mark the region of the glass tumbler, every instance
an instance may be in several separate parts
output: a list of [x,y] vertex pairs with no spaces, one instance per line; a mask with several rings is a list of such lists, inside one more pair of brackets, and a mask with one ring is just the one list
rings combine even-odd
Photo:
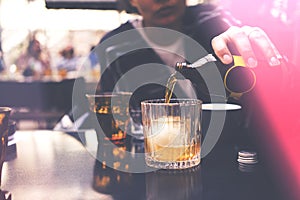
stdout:
[[171,99],[169,103],[165,103],[165,99],[154,99],[141,102],[143,128],[145,143],[145,160],[148,166],[163,169],[183,169],[193,167],[199,164],[201,160],[200,154],[201,146],[201,121],[202,101],[194,99]]
[[102,133],[105,135],[105,139],[114,141],[118,140],[122,140],[126,138],[126,130],[130,119],[129,110],[129,101],[132,93],[126,92],[118,92],[116,93],[90,94],[86,94],[90,107],[90,111],[96,115],[98,122],[101,128],[102,129],[97,131]]

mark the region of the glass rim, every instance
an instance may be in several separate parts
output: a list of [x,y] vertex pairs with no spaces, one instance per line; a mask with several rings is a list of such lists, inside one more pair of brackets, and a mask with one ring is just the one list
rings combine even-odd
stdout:
[[132,92],[102,92],[104,93],[94,94],[85,94],[86,97],[95,97],[93,98],[100,97],[115,97],[124,95],[125,96],[132,95]]
[[[168,106],[172,106],[181,105],[179,106],[188,105],[202,105],[202,101],[198,99],[190,99],[184,98],[174,99],[170,99],[170,102],[168,103],[166,103],[164,98],[162,99],[153,99],[145,100],[141,102],[141,105],[155,105]],[[174,102],[175,101],[177,102]]]

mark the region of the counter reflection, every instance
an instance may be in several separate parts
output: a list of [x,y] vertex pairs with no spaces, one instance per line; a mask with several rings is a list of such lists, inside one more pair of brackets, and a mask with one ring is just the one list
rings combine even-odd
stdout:
[[[111,195],[113,199],[149,200],[160,199],[170,199],[174,200],[191,199],[202,199],[202,190],[201,167],[200,165],[193,168],[182,170],[159,170],[146,173],[130,173],[123,170],[126,169],[129,171],[134,167],[134,162],[130,162],[125,155],[125,150],[134,154],[144,152],[143,142],[131,139],[125,141],[122,143],[119,142],[115,144],[113,148],[102,148],[107,144],[103,143],[98,144],[97,158],[101,153],[101,158],[104,158],[102,162],[96,160],[95,162],[93,175],[93,189],[99,193]],[[114,163],[107,164],[112,161]]]

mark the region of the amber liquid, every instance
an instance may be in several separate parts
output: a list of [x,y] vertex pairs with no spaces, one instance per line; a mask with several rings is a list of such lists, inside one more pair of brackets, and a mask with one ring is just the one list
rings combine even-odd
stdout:
[[160,145],[156,143],[152,143],[150,138],[146,139],[146,143],[145,148],[146,146],[146,151],[149,152],[151,151],[151,156],[153,160],[160,161],[170,162],[179,161],[186,161],[192,159],[200,153],[200,141],[196,141],[193,143],[188,145],[174,146],[166,146]]
[[191,129],[189,126],[189,119],[184,123],[179,121],[175,116],[174,118],[170,118],[166,121],[161,119],[152,121],[152,132],[157,133],[152,136],[145,138],[145,149],[149,156],[153,160],[166,162],[185,161],[190,160],[200,155],[200,139],[195,134],[191,133]]
[[126,136],[126,132],[125,130],[127,122],[128,117],[124,114],[120,113],[104,112],[102,112],[96,111],[96,115],[101,128],[109,140],[117,140],[124,139]]
[[171,99],[173,93],[174,87],[177,81],[176,74],[178,72],[173,72],[175,73],[171,74],[168,80],[166,85],[165,98],[165,103],[169,103]]
[[[129,110],[128,106],[124,103],[128,101],[122,101],[121,97],[107,96],[101,96],[103,97],[99,97],[94,100],[92,99],[88,99],[92,101],[90,101],[90,108],[92,112],[96,113],[97,119],[99,123],[102,130],[106,137],[106,139],[113,140],[120,140],[125,138],[126,136],[126,132],[127,126],[129,122]],[[115,98],[113,105],[111,104],[112,98]],[[123,98],[129,98],[127,96]]]

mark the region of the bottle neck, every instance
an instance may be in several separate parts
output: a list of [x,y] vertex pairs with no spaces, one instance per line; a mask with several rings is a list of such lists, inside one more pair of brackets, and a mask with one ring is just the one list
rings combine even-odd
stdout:
[[177,62],[175,66],[176,71],[179,71],[183,69],[184,68],[188,68],[189,67],[187,63],[185,62]]

